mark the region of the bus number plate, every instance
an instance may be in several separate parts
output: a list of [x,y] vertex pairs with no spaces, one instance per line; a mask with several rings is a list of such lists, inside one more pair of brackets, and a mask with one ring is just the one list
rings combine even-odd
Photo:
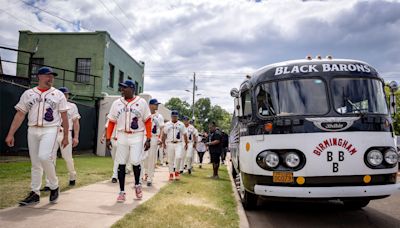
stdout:
[[273,182],[276,183],[292,183],[294,182],[293,173],[291,172],[273,172]]

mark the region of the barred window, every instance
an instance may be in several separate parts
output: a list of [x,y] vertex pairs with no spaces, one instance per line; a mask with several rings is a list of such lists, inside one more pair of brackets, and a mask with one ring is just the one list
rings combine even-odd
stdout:
[[89,83],[90,81],[91,62],[91,59],[89,58],[77,58],[76,61],[76,76],[75,81],[85,83]]
[[111,88],[115,87],[114,86],[114,74],[115,66],[113,64],[109,63],[109,70],[108,85]]
[[123,71],[119,71],[119,83],[122,83],[124,80],[124,72]]
[[36,79],[37,77],[37,75],[38,69],[42,67],[44,63],[44,58],[32,58],[31,61],[32,65],[31,72],[32,79]]

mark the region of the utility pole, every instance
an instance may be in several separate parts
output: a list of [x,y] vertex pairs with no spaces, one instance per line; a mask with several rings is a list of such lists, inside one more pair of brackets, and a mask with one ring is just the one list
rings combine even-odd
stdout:
[[195,117],[195,94],[197,89],[196,86],[196,75],[194,71],[193,76],[193,87],[192,91],[193,95],[192,106],[192,119],[196,118]]

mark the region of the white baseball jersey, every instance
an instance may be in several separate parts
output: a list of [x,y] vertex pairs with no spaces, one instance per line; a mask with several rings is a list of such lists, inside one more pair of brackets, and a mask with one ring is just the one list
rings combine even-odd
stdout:
[[161,132],[161,129],[164,125],[164,120],[163,116],[159,113],[155,113],[151,115],[152,121],[152,136],[155,137],[159,137]]
[[164,132],[166,135],[166,142],[181,142],[184,134],[187,134],[186,128],[182,122],[180,121],[176,121],[178,122],[174,123],[171,121],[170,121],[166,123],[164,127]]
[[141,132],[145,132],[145,122],[151,115],[149,107],[147,103],[142,97],[136,96],[132,101],[128,102],[122,97],[114,101],[111,107],[110,111],[108,115],[108,119],[116,123],[117,131],[123,131],[127,133]]
[[68,111],[67,111],[69,126],[69,130],[73,130],[73,121],[77,119],[80,119],[81,117],[80,115],[77,107],[76,104],[69,102],[67,102]]
[[197,129],[192,125],[190,123],[187,128],[185,125],[187,131],[188,137],[188,142],[190,143],[194,143],[192,142],[196,141],[198,133]]
[[61,126],[61,115],[58,113],[64,112],[68,110],[67,101],[63,93],[57,89],[53,87],[46,91],[42,92],[35,87],[31,89],[26,90],[22,95],[18,103],[14,108],[24,113],[28,113],[28,126],[50,127],[55,126]]

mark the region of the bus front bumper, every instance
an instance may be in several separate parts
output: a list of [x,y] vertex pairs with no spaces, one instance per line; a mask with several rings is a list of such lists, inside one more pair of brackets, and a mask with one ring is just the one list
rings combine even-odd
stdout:
[[329,198],[352,197],[363,197],[386,196],[390,195],[400,190],[400,183],[395,184],[380,185],[368,186],[354,186],[332,187],[289,187],[277,186],[255,185],[254,188],[254,193],[258,195],[267,196],[277,197],[300,198]]

